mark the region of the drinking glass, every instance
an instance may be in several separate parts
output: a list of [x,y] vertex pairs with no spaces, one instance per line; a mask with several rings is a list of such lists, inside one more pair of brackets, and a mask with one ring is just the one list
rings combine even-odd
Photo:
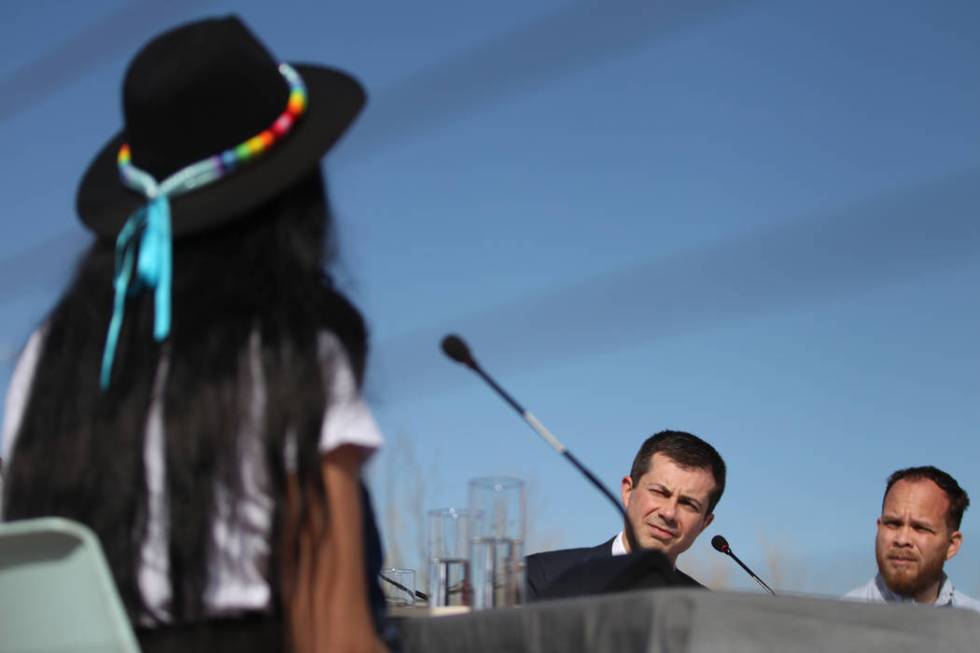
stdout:
[[415,601],[415,571],[411,569],[399,568],[385,568],[380,571],[382,589],[385,595],[386,603],[390,606],[413,606]]
[[473,593],[473,607],[477,609],[513,606],[520,603],[523,597],[524,581],[523,555],[526,524],[526,501],[524,483],[519,478],[501,477],[476,478],[470,481],[468,503],[470,512],[473,516],[469,558]]
[[428,518],[429,605],[434,606],[458,606],[471,604],[471,591],[468,554],[469,548],[471,520],[469,511],[465,509],[449,508],[442,508],[428,511]]

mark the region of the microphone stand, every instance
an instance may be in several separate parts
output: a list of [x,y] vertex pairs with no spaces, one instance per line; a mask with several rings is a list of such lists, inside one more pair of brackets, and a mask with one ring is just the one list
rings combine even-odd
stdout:
[[625,531],[630,542],[635,542],[631,525],[622,505],[591,471],[582,463],[529,411],[520,404],[485,371],[476,361],[466,343],[458,335],[448,335],[442,339],[442,348],[445,354],[455,361],[464,365],[476,373],[507,403],[514,409],[529,426],[557,452],[565,457],[594,486],[611,502],[623,518]]
[[775,596],[776,592],[763,581],[745,564],[735,555],[727,541],[722,535],[715,535],[711,541],[712,546],[718,551],[730,557],[755,581],[764,589]]

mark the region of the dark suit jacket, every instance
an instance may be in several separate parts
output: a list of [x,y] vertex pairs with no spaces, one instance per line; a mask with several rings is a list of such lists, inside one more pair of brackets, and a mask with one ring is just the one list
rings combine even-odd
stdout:
[[647,587],[704,587],[691,577],[675,569],[664,555],[656,551],[646,551],[620,556],[612,556],[612,539],[595,547],[568,549],[534,554],[526,558],[527,601],[620,591]]

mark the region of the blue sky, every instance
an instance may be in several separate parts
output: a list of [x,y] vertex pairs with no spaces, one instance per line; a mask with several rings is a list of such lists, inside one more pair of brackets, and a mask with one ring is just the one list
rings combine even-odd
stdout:
[[[0,31],[0,134],[12,154],[0,166],[5,218],[0,224],[0,389],[20,346],[58,294],[87,236],[74,219],[73,198],[79,174],[101,143],[120,126],[118,83],[132,51],[151,34],[197,15],[238,12],[282,59],[326,62],[357,74],[371,95],[367,111],[324,165],[338,217],[342,256],[337,275],[370,320],[374,349],[366,391],[390,443],[368,472],[390,549],[402,564],[418,567],[416,518],[424,509],[465,504],[467,479],[491,473],[525,478],[529,488],[529,550],[598,544],[618,530],[616,515],[599,496],[472,376],[437,352],[443,333],[462,332],[484,364],[615,491],[642,439],[663,427],[690,430],[713,442],[729,463],[729,485],[708,535],[723,532],[741,557],[781,590],[838,594],[872,575],[874,526],[886,475],[900,466],[935,463],[980,498],[978,287],[980,280],[980,8],[973,2],[639,2],[375,2],[57,2],[12,3]],[[961,589],[980,594],[980,523],[976,507],[965,515],[963,551],[947,568]],[[706,536],[679,563],[704,578],[751,590],[753,586],[707,546]]]

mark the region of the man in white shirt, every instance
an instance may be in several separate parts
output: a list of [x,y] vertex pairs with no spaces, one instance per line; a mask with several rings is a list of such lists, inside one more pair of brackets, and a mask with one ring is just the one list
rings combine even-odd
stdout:
[[959,529],[963,514],[969,504],[969,497],[952,476],[932,466],[906,468],[895,472],[888,478],[881,514],[877,521],[876,554],[878,574],[866,584],[849,592],[844,598],[872,602],[909,603],[967,608],[980,612],[980,602],[958,591],[943,570],[945,562],[957,554],[962,543],[962,534]]

